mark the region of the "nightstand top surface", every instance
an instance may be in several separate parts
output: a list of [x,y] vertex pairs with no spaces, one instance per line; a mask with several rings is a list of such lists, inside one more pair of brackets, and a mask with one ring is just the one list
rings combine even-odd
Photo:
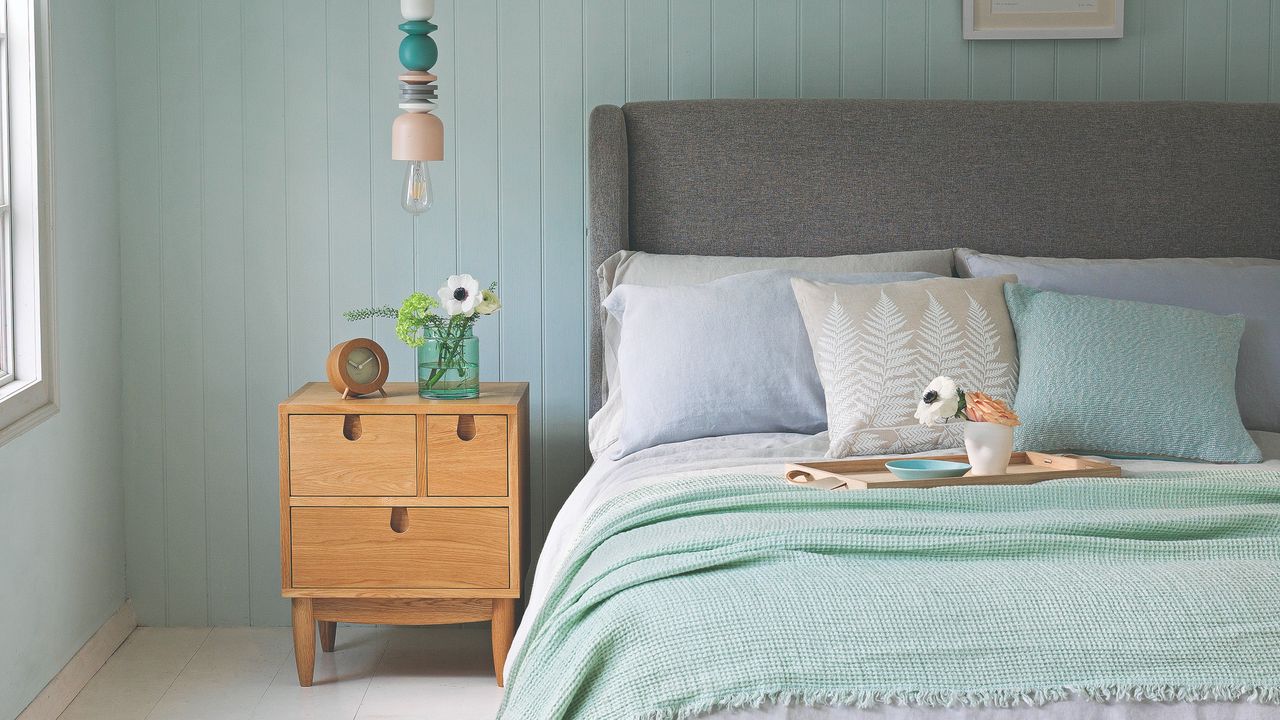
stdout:
[[413,382],[387,383],[384,388],[389,397],[375,395],[344,400],[327,382],[311,382],[303,386],[280,405],[281,412],[288,414],[327,413],[358,414],[512,414],[528,394],[528,382],[481,383],[480,396],[474,399],[442,400],[425,399],[418,396],[418,384]]

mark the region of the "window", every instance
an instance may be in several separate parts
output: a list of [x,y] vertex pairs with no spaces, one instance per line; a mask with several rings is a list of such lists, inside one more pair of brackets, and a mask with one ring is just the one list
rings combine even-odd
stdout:
[[0,0],[0,153],[0,445],[56,412],[52,284],[52,242],[49,211],[49,124],[46,103],[49,96],[46,19],[47,0]]

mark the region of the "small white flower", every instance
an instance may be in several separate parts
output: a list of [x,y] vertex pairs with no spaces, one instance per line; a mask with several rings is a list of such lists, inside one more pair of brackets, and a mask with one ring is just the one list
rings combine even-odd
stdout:
[[915,416],[921,424],[931,426],[956,416],[959,408],[959,391],[955,382],[949,377],[939,376],[928,385],[922,398],[917,405]]
[[449,276],[444,287],[439,289],[438,294],[445,312],[450,316],[455,316],[461,314],[468,316],[472,315],[481,299],[480,285],[471,275],[467,274]]
[[485,289],[481,294],[481,301],[476,305],[475,310],[479,315],[490,315],[498,311],[502,306],[500,299],[496,294]]

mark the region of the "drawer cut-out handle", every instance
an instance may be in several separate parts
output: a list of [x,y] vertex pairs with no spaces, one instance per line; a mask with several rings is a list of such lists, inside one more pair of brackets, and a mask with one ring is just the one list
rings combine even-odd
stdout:
[[392,508],[390,523],[391,530],[398,534],[402,534],[408,530],[408,519],[407,508],[399,507]]
[[360,416],[352,414],[344,415],[343,432],[344,437],[349,441],[358,441],[362,435],[362,428]]
[[475,419],[473,415],[458,415],[457,432],[457,437],[464,442],[472,440],[477,434]]

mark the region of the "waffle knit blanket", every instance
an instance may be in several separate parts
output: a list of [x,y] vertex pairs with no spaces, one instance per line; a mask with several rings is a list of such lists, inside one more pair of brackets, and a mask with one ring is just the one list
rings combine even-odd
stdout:
[[1052,702],[1076,693],[1097,700],[1241,700],[1280,704],[1280,472],[1223,471],[1150,475],[1135,479],[1071,479],[1026,486],[824,492],[788,486],[776,477],[727,475],[675,479],[613,498],[591,514],[512,670],[500,719],[689,718],[712,710],[778,703],[843,705],[1006,706]]

